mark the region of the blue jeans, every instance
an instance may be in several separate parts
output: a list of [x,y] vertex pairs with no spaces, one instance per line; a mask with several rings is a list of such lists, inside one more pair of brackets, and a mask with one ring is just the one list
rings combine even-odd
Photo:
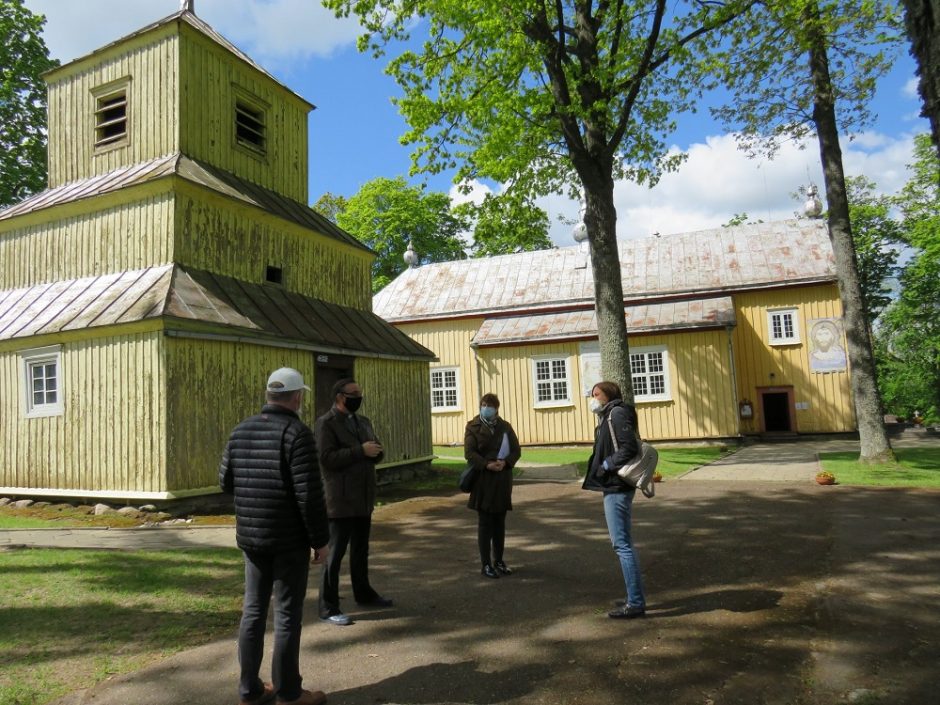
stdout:
[[263,681],[258,677],[264,653],[264,639],[268,607],[273,592],[275,598],[274,647],[272,666],[272,680],[275,691],[280,699],[290,701],[300,697],[302,680],[299,670],[299,655],[304,601],[307,585],[311,549],[306,548],[284,553],[244,553],[245,567],[245,584],[244,603],[238,642],[238,652],[241,671],[239,690],[242,700],[256,699],[263,691]]
[[627,606],[634,608],[645,608],[645,597],[639,563],[631,537],[631,511],[635,490],[631,489],[624,492],[604,494],[604,509],[606,521],[612,545],[619,559],[625,583]]

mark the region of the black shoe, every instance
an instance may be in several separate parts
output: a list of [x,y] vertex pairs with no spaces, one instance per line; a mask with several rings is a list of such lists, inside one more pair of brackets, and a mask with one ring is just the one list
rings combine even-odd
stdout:
[[369,601],[357,601],[357,604],[361,606],[383,608],[388,608],[393,606],[393,601],[394,600],[377,595]]
[[502,575],[506,575],[507,576],[512,574],[512,570],[508,567],[504,561],[496,561],[494,564],[495,569]]
[[489,564],[486,564],[482,567],[481,574],[482,576],[493,579],[498,579],[500,576],[498,572]]
[[613,619],[633,619],[645,617],[645,608],[639,607],[627,607],[625,606],[609,612],[608,616]]
[[321,620],[325,621],[338,626],[347,626],[353,623],[352,619],[338,610],[331,610],[329,613],[321,615]]

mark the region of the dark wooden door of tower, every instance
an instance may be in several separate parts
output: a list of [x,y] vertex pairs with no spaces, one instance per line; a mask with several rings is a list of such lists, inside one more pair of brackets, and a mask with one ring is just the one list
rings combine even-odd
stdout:
[[793,421],[794,415],[792,387],[774,387],[759,389],[762,409],[762,430],[767,433],[789,433],[795,431]]
[[354,377],[355,358],[347,356],[320,353],[315,355],[315,413],[317,418],[328,411],[332,405],[334,400],[332,389],[335,383],[341,379]]

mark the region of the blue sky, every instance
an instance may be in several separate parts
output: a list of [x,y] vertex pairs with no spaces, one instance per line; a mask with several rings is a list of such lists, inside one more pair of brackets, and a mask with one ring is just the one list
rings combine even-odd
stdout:
[[[406,125],[390,101],[398,87],[383,71],[385,63],[355,50],[358,27],[354,19],[337,20],[315,0],[195,0],[195,12],[297,93],[318,106],[310,115],[310,202],[326,191],[349,197],[370,178],[406,175],[410,167],[409,150],[398,143]],[[654,190],[623,182],[615,187],[619,238],[635,238],[718,226],[737,213],[748,213],[751,219],[774,220],[792,216],[800,204],[790,195],[807,182],[823,183],[815,142],[803,150],[788,144],[773,161],[749,159],[736,148],[733,136],[723,133],[705,112],[684,116],[670,142],[690,156],[678,173],[667,175]],[[893,71],[880,84],[873,110],[880,116],[871,129],[842,143],[847,174],[863,174],[876,181],[882,191],[893,192],[904,183],[914,134],[928,131],[927,121],[919,117],[920,103],[915,91],[913,62],[904,50]],[[25,0],[28,9],[47,16],[45,37],[52,56],[66,62],[178,10],[177,0]],[[575,218],[578,204],[562,196],[548,196],[539,203],[552,217],[551,237],[559,245],[572,245],[571,226],[558,222],[558,217]],[[446,175],[429,179],[428,188],[456,193]],[[478,197],[492,186],[479,185],[474,192]]]

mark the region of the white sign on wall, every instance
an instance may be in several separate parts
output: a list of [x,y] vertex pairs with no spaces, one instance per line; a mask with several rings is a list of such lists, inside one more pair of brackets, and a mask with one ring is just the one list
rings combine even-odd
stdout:
[[597,383],[603,380],[601,373],[601,360],[599,348],[599,343],[595,341],[579,343],[580,376],[583,396],[590,397],[593,386]]

